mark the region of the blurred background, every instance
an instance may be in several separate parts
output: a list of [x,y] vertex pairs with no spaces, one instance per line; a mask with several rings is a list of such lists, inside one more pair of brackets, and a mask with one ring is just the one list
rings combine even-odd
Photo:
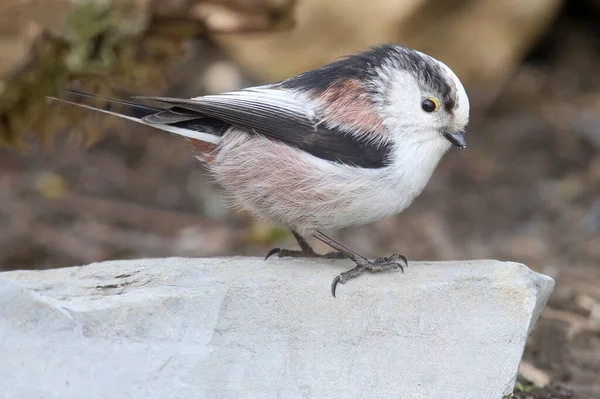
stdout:
[[[67,87],[115,96],[162,94],[187,97],[225,91],[282,79],[380,43],[395,42],[422,50],[447,63],[461,78],[472,100],[472,121],[468,130],[468,150],[448,152],[428,186],[412,207],[400,215],[370,225],[333,232],[333,236],[359,252],[371,257],[401,252],[411,260],[438,260],[492,258],[521,262],[556,279],[557,287],[527,346],[519,396],[523,398],[600,398],[600,0],[369,0],[115,0],[95,1],[55,0],[35,1],[4,0],[0,6],[0,270],[65,267],[112,259],[179,256],[263,255],[274,246],[296,247],[291,234],[229,210],[221,194],[184,142],[166,133],[45,100],[45,95],[58,95]],[[315,242],[315,250],[328,250]]]

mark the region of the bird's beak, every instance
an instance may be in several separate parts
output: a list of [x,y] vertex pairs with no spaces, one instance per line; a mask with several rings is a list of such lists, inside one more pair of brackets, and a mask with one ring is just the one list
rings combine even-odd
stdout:
[[445,131],[447,132],[443,132],[443,136],[451,143],[455,146],[462,149],[466,148],[466,146],[465,133],[461,131],[455,132],[451,132]]

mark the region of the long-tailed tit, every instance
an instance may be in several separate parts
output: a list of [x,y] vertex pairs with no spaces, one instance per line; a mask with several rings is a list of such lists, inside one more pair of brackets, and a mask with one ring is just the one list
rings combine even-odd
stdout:
[[[337,284],[343,283],[367,270],[374,271],[405,268],[406,257],[398,255],[369,260],[326,236],[320,230],[368,223],[403,211],[421,193],[442,156],[453,145],[463,149],[466,145],[464,132],[469,116],[469,100],[461,82],[447,66],[426,54],[397,45],[383,45],[277,83],[231,92],[188,99],[160,97],[141,97],[162,106],[151,107],[128,101],[106,100],[120,108],[118,113],[111,107],[99,110],[185,137],[198,159],[206,164],[213,177],[240,207],[263,219],[290,229],[301,246],[299,251],[276,248],[267,255],[301,257],[350,258],[357,266],[335,277],[331,286],[334,297]],[[337,251],[323,255],[316,254],[303,237],[314,236]],[[88,101],[93,96],[70,91],[68,102],[95,109]]]

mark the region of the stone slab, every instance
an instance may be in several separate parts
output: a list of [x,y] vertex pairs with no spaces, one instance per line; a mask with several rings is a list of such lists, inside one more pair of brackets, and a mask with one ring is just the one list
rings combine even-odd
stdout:
[[349,261],[240,258],[204,259],[169,258],[126,261],[110,261],[86,266],[40,271],[19,271],[0,273],[0,397],[33,399],[158,398],[425,398],[496,399],[511,393],[527,337],[553,289],[554,281],[520,264],[492,260],[412,263],[403,276],[400,272],[367,274],[338,287],[337,299],[331,296],[329,286],[333,277],[351,266]]

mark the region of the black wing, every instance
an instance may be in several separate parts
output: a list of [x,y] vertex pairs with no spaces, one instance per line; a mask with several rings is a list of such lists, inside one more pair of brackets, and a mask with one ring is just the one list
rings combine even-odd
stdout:
[[346,133],[322,123],[311,101],[298,98],[291,91],[273,88],[263,87],[190,99],[158,97],[141,97],[144,99],[172,105],[172,108],[144,117],[144,121],[151,124],[171,124],[183,128],[187,127],[196,130],[203,124],[202,118],[215,119],[279,141],[300,149],[322,159],[367,168],[380,168],[386,166],[391,144],[378,142]]

